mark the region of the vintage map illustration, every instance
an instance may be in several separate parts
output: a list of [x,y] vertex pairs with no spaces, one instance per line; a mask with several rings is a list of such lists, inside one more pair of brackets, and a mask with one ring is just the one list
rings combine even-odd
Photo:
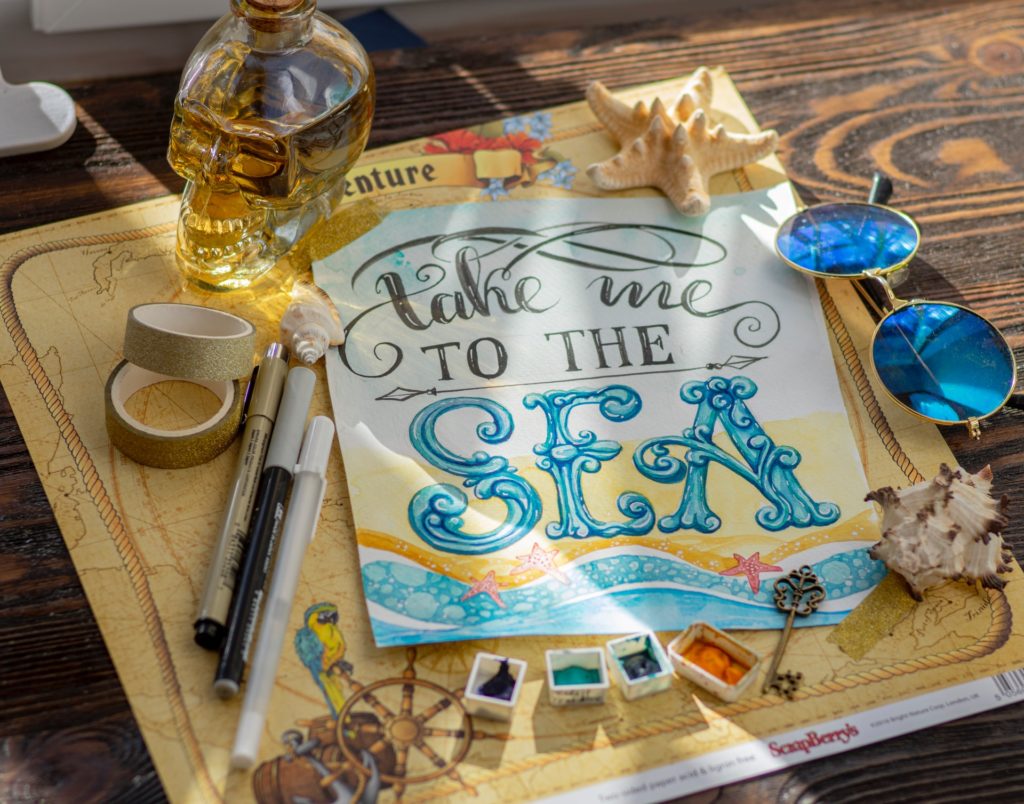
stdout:
[[[1024,666],[1019,616],[1024,609],[1024,583],[1017,567],[1004,590],[984,592],[951,583],[911,606],[884,580],[866,604],[891,610],[894,597],[906,613],[851,655],[841,650],[831,626],[799,629],[789,644],[784,665],[803,671],[806,682],[793,702],[752,690],[734,704],[724,704],[677,678],[668,692],[629,703],[614,690],[603,706],[556,710],[546,699],[543,650],[551,646],[602,645],[606,637],[513,638],[377,649],[366,612],[349,500],[340,457],[332,461],[326,502],[292,610],[291,647],[284,655],[264,734],[260,766],[251,774],[227,771],[239,704],[218,701],[210,688],[216,659],[192,644],[192,620],[235,457],[233,450],[196,469],[174,471],[145,468],[125,459],[108,443],[100,400],[108,373],[119,360],[126,312],[135,304],[165,299],[214,304],[244,315],[257,325],[260,348],[276,336],[276,322],[288,299],[285,291],[226,297],[201,296],[181,287],[172,256],[177,198],[165,198],[0,239],[0,380],[9,398],[162,781],[172,801],[512,801],[558,795],[586,785],[728,750],[735,767],[744,748],[757,743],[767,753],[775,735],[831,722],[828,745],[854,748],[869,735],[841,724],[863,711]],[[857,447],[870,486],[908,484],[931,474],[950,456],[934,427],[914,422],[876,395],[863,353],[871,328],[848,287],[816,285]],[[448,156],[448,185],[406,189],[394,199],[398,207],[476,199],[487,189],[507,191],[511,200],[569,193],[539,176],[563,163],[557,178],[573,177],[573,193],[592,194],[581,168],[613,149],[581,103],[548,111],[551,133],[536,159],[520,155],[518,179],[499,171],[500,188],[481,175],[471,153],[440,145],[419,141],[365,154],[353,192],[372,197],[374,164],[403,160],[422,169],[425,157]],[[525,686],[511,725],[468,717],[460,700],[473,657],[479,649],[514,656],[528,662]],[[335,225],[319,233],[295,262],[326,256],[365,232],[385,214],[369,197],[361,197]],[[203,420],[209,399],[159,392],[135,401],[147,419],[182,424]],[[714,193],[731,193],[776,184],[782,176],[778,162],[772,161],[715,180]],[[725,74],[716,73],[716,108],[726,125],[750,129],[754,124]],[[794,740],[775,747],[779,762],[811,757],[824,750],[815,740]],[[750,631],[740,637],[764,655],[773,651],[778,632]],[[331,410],[322,366],[314,411]],[[469,132],[480,139],[506,136],[498,123]],[[672,796],[691,783],[680,778],[650,795]],[[639,88],[633,97],[671,90]],[[701,783],[716,785],[714,768]]]

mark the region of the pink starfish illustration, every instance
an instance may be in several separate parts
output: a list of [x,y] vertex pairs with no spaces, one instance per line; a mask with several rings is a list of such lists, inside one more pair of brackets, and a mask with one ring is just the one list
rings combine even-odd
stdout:
[[471,586],[463,595],[459,601],[464,601],[483,593],[489,595],[494,602],[502,608],[508,608],[501,598],[498,589],[499,584],[496,582],[495,571],[488,571],[483,579],[469,578],[472,582]]
[[760,573],[772,571],[781,572],[782,568],[777,566],[764,564],[760,560],[760,552],[754,552],[748,559],[734,552],[733,557],[738,562],[736,566],[718,573],[720,575],[728,576],[745,575],[754,594],[758,593],[760,586]]
[[567,585],[571,582],[554,561],[555,557],[561,552],[557,549],[545,550],[539,543],[535,543],[528,555],[519,555],[515,557],[522,562],[510,571],[514,575],[536,569],[550,575],[562,583]]

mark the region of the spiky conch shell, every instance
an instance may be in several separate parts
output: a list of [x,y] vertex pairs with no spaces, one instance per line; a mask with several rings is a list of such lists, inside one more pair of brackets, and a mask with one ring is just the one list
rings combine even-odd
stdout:
[[882,509],[882,539],[869,549],[870,557],[883,562],[906,580],[915,599],[922,600],[924,591],[949,579],[971,582],[980,581],[984,587],[1001,588],[1006,584],[998,575],[1010,571],[1012,556],[1000,535],[1008,520],[1005,515],[1007,497],[997,501],[990,494],[993,476],[989,465],[973,475],[958,467],[955,471],[944,463],[935,478],[904,489],[881,488],[869,493],[866,499],[878,503]]

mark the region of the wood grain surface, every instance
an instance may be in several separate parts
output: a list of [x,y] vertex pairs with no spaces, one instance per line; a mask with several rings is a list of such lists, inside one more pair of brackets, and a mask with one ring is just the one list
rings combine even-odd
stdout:
[[[990,316],[1024,357],[1024,2],[962,2],[906,0],[826,3],[800,0],[722,16],[447,42],[424,50],[378,54],[378,105],[371,145],[379,145],[577,99],[594,77],[616,87],[678,76],[701,64],[722,65],[729,71],[762,126],[779,129],[782,160],[806,201],[864,197],[872,170],[880,168],[895,178],[894,203],[918,218],[925,237],[903,295],[963,302]],[[150,802],[165,798],[6,400],[0,391],[0,802]],[[72,85],[80,126],[69,142],[54,152],[0,160],[0,232],[13,231],[181,190],[164,157],[176,76],[165,75]],[[1024,800],[1024,707],[1016,705],[692,797],[691,801],[877,801]],[[1024,413],[1008,410],[985,424],[983,440],[974,443],[958,428],[947,435],[959,462],[973,471],[991,462],[998,492],[1011,495],[1009,538],[1019,559],[1024,558]]]

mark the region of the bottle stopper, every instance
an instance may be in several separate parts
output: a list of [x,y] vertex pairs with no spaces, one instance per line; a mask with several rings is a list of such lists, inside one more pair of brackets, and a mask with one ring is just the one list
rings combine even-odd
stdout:
[[276,13],[281,13],[289,11],[301,5],[305,0],[247,0],[248,5],[261,11]]

